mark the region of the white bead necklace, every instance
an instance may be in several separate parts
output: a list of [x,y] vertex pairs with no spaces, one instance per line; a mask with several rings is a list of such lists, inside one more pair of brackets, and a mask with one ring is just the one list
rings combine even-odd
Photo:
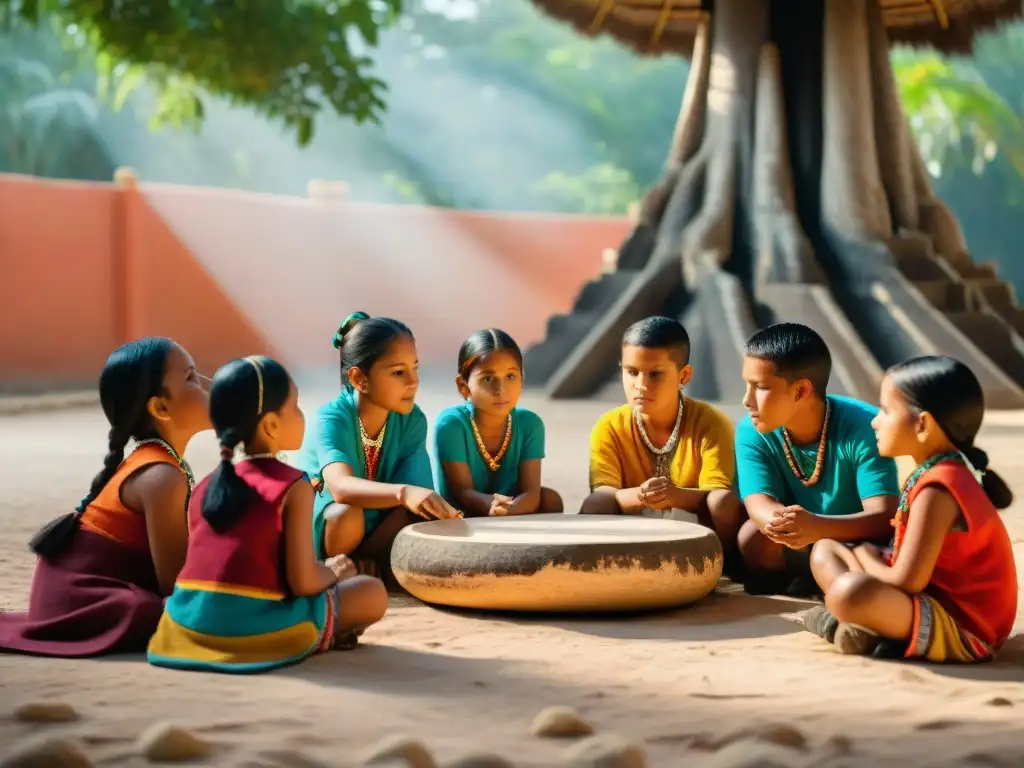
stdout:
[[641,437],[647,449],[652,455],[654,470],[654,476],[669,477],[668,468],[670,461],[678,446],[681,422],[684,410],[685,396],[680,392],[679,397],[676,420],[672,431],[667,441],[663,447],[657,448],[653,445],[646,431],[640,410],[634,407],[634,417]]

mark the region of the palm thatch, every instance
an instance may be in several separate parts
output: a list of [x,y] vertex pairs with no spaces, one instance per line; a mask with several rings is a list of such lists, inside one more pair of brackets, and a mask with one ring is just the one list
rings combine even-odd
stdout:
[[[588,37],[607,34],[642,54],[657,55],[668,53],[690,55],[699,22],[713,3],[705,0],[533,0],[534,4],[550,16],[569,23]],[[879,0],[891,43],[931,46],[946,53],[969,53],[977,34],[1024,15],[1024,0]]]

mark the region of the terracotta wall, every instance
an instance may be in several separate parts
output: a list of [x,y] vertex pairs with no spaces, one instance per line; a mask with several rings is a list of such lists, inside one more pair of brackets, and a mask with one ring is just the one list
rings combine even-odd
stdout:
[[422,362],[427,366],[450,365],[464,336],[487,325],[504,327],[525,346],[543,337],[548,316],[569,309],[580,285],[600,272],[602,248],[618,246],[629,230],[624,218],[469,213],[409,206],[384,206],[162,185],[79,184],[0,175],[0,391],[93,384],[108,352],[124,339],[151,334],[169,335],[183,343],[206,371],[238,355],[268,351],[297,369],[331,364],[336,358],[329,341],[340,319],[355,309],[401,318],[416,332]]

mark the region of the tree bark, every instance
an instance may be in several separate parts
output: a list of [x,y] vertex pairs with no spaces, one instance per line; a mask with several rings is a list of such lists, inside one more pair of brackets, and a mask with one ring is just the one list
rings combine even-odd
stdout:
[[913,231],[919,229],[919,212],[911,156],[918,148],[906,129],[906,122],[889,57],[889,43],[879,3],[871,0],[866,7],[868,25],[871,84],[875,98],[874,127],[877,145],[877,159],[895,230]]
[[[696,203],[696,191],[703,183],[703,164],[692,163],[687,173],[686,164],[698,150],[704,127],[705,105],[710,63],[710,35],[709,22],[705,18],[698,27],[690,69],[672,142],[665,168],[660,178],[644,197],[640,218],[642,223],[657,227],[659,232],[676,233],[658,241],[653,260],[675,257],[682,231],[692,216]],[[682,189],[682,198],[672,199]],[[680,184],[681,175],[686,176]]]
[[753,182],[758,255],[756,260],[755,285],[777,282],[824,282],[820,269],[814,260],[813,249],[799,222],[793,185],[779,51],[775,44],[767,43],[761,48],[757,85]]
[[758,57],[768,31],[768,0],[717,0],[712,21],[711,61],[708,83],[705,129],[701,150],[708,157],[703,204],[699,213],[684,232],[681,252],[684,275],[692,283],[698,259],[706,259],[720,265],[725,263],[732,253],[734,222],[738,197],[748,211],[752,206],[751,192],[755,88]]
[[[643,199],[641,223],[650,228],[653,244],[648,264],[661,267],[660,280],[669,264],[682,262],[682,279],[692,288],[698,263],[721,265],[742,276],[733,251],[746,248],[754,251],[747,287],[755,296],[759,286],[774,282],[826,283],[824,232],[833,232],[853,241],[886,243],[897,233],[921,231],[952,264],[968,270],[970,260],[961,229],[947,207],[936,197],[899,100],[879,0],[716,0],[712,16],[699,25],[692,64],[663,175]],[[753,242],[743,243],[739,234],[749,223]],[[806,35],[820,36],[812,45]],[[803,23],[794,28],[794,15]]]
[[823,65],[823,112],[824,148],[821,184],[822,220],[844,236],[860,240],[888,240],[892,233],[892,223],[877,160],[874,112],[875,99],[871,87],[871,80],[866,0],[825,0],[824,58]]

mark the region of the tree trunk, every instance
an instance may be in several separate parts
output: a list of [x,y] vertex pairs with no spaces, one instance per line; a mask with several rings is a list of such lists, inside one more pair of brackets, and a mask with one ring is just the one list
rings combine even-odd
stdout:
[[[935,196],[899,101],[879,0],[716,0],[713,13],[699,27],[690,74],[664,173],[644,198],[640,222],[657,232],[650,258],[655,263],[679,259],[687,284],[692,284],[694,266],[700,262],[717,264],[740,275],[739,256],[753,265],[746,283],[750,292],[772,282],[823,283],[826,271],[815,257],[823,228],[855,241],[884,243],[900,232],[921,231],[931,239],[937,252],[958,265],[969,259],[962,233],[950,211]],[[739,242],[738,232],[750,231],[749,242]]]
[[773,320],[782,315],[815,323],[824,337],[852,349],[859,333],[877,359],[891,358],[893,329],[870,318],[870,288],[893,262],[891,242],[902,233],[929,238],[936,252],[965,273],[972,267],[962,233],[950,210],[936,198],[900,104],[889,60],[889,46],[879,0],[717,0],[699,28],[690,72],[664,172],[644,198],[639,225],[620,253],[620,267],[639,271],[626,293],[567,355],[555,378],[566,391],[583,392],[599,367],[612,365],[624,327],[647,314],[677,311],[678,296],[730,296],[733,303],[750,300],[732,313]]

